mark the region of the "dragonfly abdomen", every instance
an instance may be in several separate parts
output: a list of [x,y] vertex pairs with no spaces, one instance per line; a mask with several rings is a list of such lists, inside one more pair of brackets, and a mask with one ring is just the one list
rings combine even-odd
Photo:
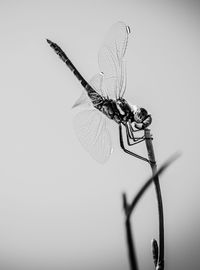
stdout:
[[83,77],[80,73],[72,63],[71,61],[60,47],[55,43],[47,39],[47,41],[54,50],[58,55],[61,59],[68,67],[73,73],[80,82],[81,84],[85,89],[94,106],[94,107],[99,108],[103,101],[103,97],[97,93]]

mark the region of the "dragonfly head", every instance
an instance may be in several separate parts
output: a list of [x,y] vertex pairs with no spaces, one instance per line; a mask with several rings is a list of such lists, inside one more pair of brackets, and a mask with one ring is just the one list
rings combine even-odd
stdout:
[[147,127],[151,124],[152,120],[150,113],[149,115],[146,109],[136,106],[132,106],[132,114],[133,112],[132,118],[132,122],[135,122],[135,127],[138,129],[143,129]]
[[146,118],[148,116],[148,112],[143,108],[137,107],[135,111],[134,112],[134,121],[137,123],[143,123],[143,122]]

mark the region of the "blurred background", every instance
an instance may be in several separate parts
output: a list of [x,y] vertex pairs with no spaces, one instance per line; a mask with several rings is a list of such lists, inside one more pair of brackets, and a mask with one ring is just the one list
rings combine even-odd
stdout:
[[[123,21],[131,27],[131,33],[126,56],[128,77],[126,98],[133,103],[144,107],[152,114],[153,120],[151,127],[156,158],[159,165],[174,152],[181,151],[182,155],[167,171],[161,178],[165,216],[166,249],[165,253],[166,269],[197,269],[200,262],[199,252],[200,248],[199,149],[200,130],[198,117],[199,113],[200,61],[200,1],[133,0],[37,1],[11,1],[0,0],[0,31],[1,35],[0,52],[0,201],[0,270],[52,270],[129,269],[124,226],[124,217],[121,194],[126,191],[130,201],[139,188],[151,174],[149,166],[143,162],[125,154],[119,146],[117,125],[111,123],[111,129],[114,151],[109,161],[105,165],[97,164],[82,147],[76,137],[72,122],[74,113],[71,107],[82,91],[82,87],[74,76],[61,61],[46,42],[46,37],[60,45],[85,78],[89,80],[98,70],[98,50],[107,32],[114,22]],[[152,238],[158,238],[157,204],[153,185],[139,204],[132,218],[135,242],[140,270],[154,269],[152,260],[150,243]],[[145,145],[141,144],[134,150],[141,155],[147,155]]]

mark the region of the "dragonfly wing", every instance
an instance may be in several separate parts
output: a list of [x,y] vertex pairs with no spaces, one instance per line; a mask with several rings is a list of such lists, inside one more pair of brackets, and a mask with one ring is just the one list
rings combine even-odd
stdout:
[[[93,76],[89,83],[96,92],[102,96],[105,96],[105,92],[104,94],[102,86],[103,80],[103,75],[100,73]],[[77,100],[72,107],[73,108],[83,105],[87,107],[93,107],[92,101],[90,99],[86,91],[87,90],[83,90],[82,94],[81,95]]]
[[110,98],[117,98],[122,97],[125,91],[126,81],[126,72],[124,60],[124,56],[127,48],[128,41],[128,37],[130,33],[130,28],[126,24],[122,22],[118,22],[112,26],[106,37],[106,38],[99,52],[99,64],[100,70],[104,76],[104,86],[107,92],[107,93]]
[[87,107],[91,107],[92,105],[92,103],[88,96],[86,91],[84,90],[83,90],[81,95],[76,101],[72,107],[73,108],[79,107],[79,106],[83,105]]
[[85,149],[94,159],[101,163],[105,163],[109,158],[111,153],[112,153],[112,145],[111,138],[109,132],[107,128],[107,121],[101,113],[95,109],[91,109],[93,110],[87,110],[79,112],[74,118],[74,128],[78,138],[80,142]]
[[96,92],[102,96],[105,96],[105,94],[103,90],[103,75],[101,73],[97,73],[99,74],[94,75],[90,81],[89,83]]

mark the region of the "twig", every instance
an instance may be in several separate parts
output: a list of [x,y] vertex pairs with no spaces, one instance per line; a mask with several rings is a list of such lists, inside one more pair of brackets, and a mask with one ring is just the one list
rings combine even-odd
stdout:
[[131,227],[130,215],[128,213],[129,205],[127,203],[126,194],[124,193],[122,194],[123,202],[123,206],[125,214],[125,221],[126,235],[128,250],[129,257],[130,267],[131,270],[138,270],[138,266],[137,261],[135,249],[132,232]]
[[[156,178],[164,172],[169,165],[179,157],[179,154],[175,154],[166,161],[163,164],[151,177],[147,180],[138,192],[131,203],[132,204],[128,204],[125,193],[123,193],[123,207],[125,215],[126,234],[127,236],[127,243],[129,255],[130,267],[131,270],[137,270],[138,268],[137,262],[133,240],[131,228],[131,220],[130,222],[131,215],[136,206],[143,195],[150,185],[155,181],[154,179]],[[154,248],[154,253],[156,257],[156,249]],[[154,247],[155,247],[156,247],[155,241],[157,243],[155,239],[154,243]]]
[[[157,199],[158,206],[159,224],[159,240],[158,251],[154,253],[155,249],[153,248],[153,255],[154,265],[156,261],[156,270],[164,270],[164,218],[163,207],[161,190],[158,175],[156,175],[157,167],[153,148],[152,139],[153,139],[150,133],[150,129],[145,129],[145,139],[148,156],[150,161],[150,165],[152,170],[152,174],[154,175],[154,181]],[[154,242],[154,246],[155,248],[155,240]]]

